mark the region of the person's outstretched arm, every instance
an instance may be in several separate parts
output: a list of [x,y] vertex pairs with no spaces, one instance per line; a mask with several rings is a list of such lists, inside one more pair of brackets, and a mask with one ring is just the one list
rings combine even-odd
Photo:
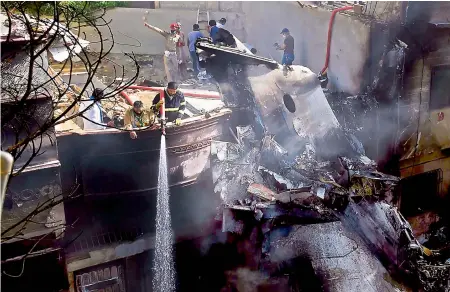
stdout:
[[163,30],[162,30],[159,28],[151,25],[146,22],[144,22],[144,25],[150,29],[160,34],[161,35],[166,38],[167,37],[170,35],[169,33]]

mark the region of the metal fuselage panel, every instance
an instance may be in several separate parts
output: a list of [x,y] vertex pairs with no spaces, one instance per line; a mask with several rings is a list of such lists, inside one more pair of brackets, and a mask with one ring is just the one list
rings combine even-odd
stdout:
[[[269,70],[260,66],[254,69],[258,74],[250,72],[248,79],[255,98],[255,102],[261,114],[261,118],[267,133],[275,136],[276,140],[291,153],[294,154],[303,148],[306,143],[314,145],[318,157],[327,159],[341,155],[354,155],[355,153],[345,136],[336,117],[333,112],[324,94],[316,75],[309,69],[295,64],[286,76],[281,69]],[[290,108],[286,105],[290,99],[291,104]]]

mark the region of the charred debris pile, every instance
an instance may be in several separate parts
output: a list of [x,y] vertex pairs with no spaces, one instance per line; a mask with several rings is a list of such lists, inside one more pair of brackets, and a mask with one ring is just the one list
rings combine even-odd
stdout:
[[[220,195],[222,202],[220,210],[222,230],[250,240],[254,244],[251,252],[257,267],[266,274],[272,275],[280,273],[279,267],[299,257],[309,258],[316,273],[336,279],[341,285],[352,277],[349,273],[334,278],[326,272],[338,268],[348,272],[353,269],[341,263],[328,263],[315,259],[332,258],[325,255],[332,249],[349,251],[336,258],[352,258],[353,265],[359,265],[354,261],[360,261],[361,274],[366,267],[368,277],[375,268],[378,272],[371,281],[360,280],[372,283],[372,289],[379,282],[387,281],[375,265],[379,265],[395,279],[412,287],[418,287],[426,291],[447,291],[450,274],[449,252],[445,250],[431,250],[421,244],[414,236],[411,226],[398,210],[399,186],[400,178],[377,171],[377,164],[366,156],[363,143],[356,137],[361,128],[357,121],[358,115],[369,113],[378,103],[368,95],[352,98],[363,105],[363,112],[351,113],[354,119],[342,127],[335,118],[330,118],[336,126],[330,130],[339,143],[344,139],[354,155],[345,155],[346,151],[339,150],[340,155],[323,156],[320,148],[330,148],[334,138],[311,141],[314,134],[308,133],[310,142],[295,144],[298,152],[292,155],[292,142],[302,134],[295,125],[298,115],[292,118],[297,135],[290,135],[282,139],[290,150],[284,148],[276,137],[283,130],[269,125],[281,120],[290,121],[285,113],[276,118],[278,110],[275,106],[272,110],[268,101],[272,96],[261,97],[258,93],[258,86],[265,83],[249,77],[248,68],[238,66],[243,62],[237,62],[238,67],[226,76],[212,73],[218,82],[227,105],[233,104],[242,118],[242,105],[248,109],[247,114],[256,118],[251,123],[239,123],[233,132],[234,142],[216,141],[211,142],[211,164],[213,176],[214,192]],[[274,80],[281,92],[293,92],[297,81],[287,75],[285,80],[276,76],[278,69],[268,68],[268,83]],[[298,65],[290,74],[303,74],[300,82],[305,82],[312,71]],[[357,247],[348,249],[353,243],[329,237],[335,233],[337,238],[342,232],[351,237]],[[327,96],[335,116],[349,114],[339,110],[343,104],[335,103]],[[321,94],[326,103],[324,93],[315,92],[320,81],[310,81],[312,95],[318,100]],[[236,101],[238,95],[246,97],[240,108]],[[288,244],[298,238],[299,246]],[[294,96],[305,96],[304,92],[294,92]],[[286,244],[291,247],[285,252],[280,252]],[[348,289],[339,291],[354,291],[354,286]],[[214,63],[210,61],[209,67],[214,68]],[[276,89],[268,88],[272,93]]]
[[[450,256],[448,252],[433,251],[421,245],[415,237],[409,224],[398,210],[397,205],[399,178],[378,172],[372,160],[358,160],[340,156],[334,161],[323,161],[316,157],[314,149],[311,145],[307,145],[302,153],[293,160],[289,160],[287,153],[271,136],[265,136],[259,139],[250,125],[237,127],[236,143],[215,141],[211,145],[214,192],[220,194],[222,202],[221,215],[223,232],[229,232],[246,237],[256,226],[261,234],[260,243],[254,243],[260,247],[260,268],[266,271],[273,271],[271,255],[276,254],[276,242],[273,238],[273,231],[296,232],[294,226],[314,226],[319,234],[320,226],[335,222],[340,222],[339,229],[343,227],[363,241],[368,249],[392,274],[401,275],[408,279],[419,280],[413,286],[422,286],[425,291],[444,291],[450,274],[450,265],[446,261]],[[300,253],[308,258],[308,252]]]

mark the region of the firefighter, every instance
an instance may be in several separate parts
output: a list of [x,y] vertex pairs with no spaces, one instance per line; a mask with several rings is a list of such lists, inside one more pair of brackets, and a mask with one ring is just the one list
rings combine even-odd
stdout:
[[179,44],[180,38],[180,34],[176,32],[180,26],[176,23],[172,23],[170,26],[170,32],[168,32],[144,22],[145,26],[163,36],[166,40],[164,56],[164,62],[166,77],[168,82],[175,81],[179,81],[180,77],[179,70],[179,64],[183,62],[182,57],[177,55],[177,44]]
[[[132,130],[137,128],[146,127],[150,127],[154,125],[155,117],[153,110],[149,110],[144,108],[143,102],[138,100],[134,102],[133,107],[128,109],[125,113],[124,119],[125,129],[128,130]],[[130,139],[136,139],[137,135],[135,131],[130,131]]]
[[[164,90],[164,94],[165,114],[167,122],[173,122],[177,125],[181,125],[181,120],[184,114],[186,104],[184,96],[182,92],[178,90],[178,84],[175,82],[169,82],[167,86]],[[159,111],[163,101],[161,100],[159,92],[155,97],[153,101],[153,111],[159,115]]]

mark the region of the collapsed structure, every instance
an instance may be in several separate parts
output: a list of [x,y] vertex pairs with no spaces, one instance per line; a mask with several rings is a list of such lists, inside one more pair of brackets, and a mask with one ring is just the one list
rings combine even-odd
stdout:
[[[220,195],[222,202],[222,231],[250,237],[255,225],[261,235],[261,257],[255,259],[262,270],[272,276],[278,272],[275,266],[301,256],[310,259],[315,270],[327,274],[338,267],[345,271],[341,277],[326,284],[333,291],[346,291],[369,290],[381,287],[395,289],[389,281],[382,278],[386,268],[392,275],[398,273],[406,276],[408,285],[418,285],[427,291],[447,289],[450,265],[445,262],[448,256],[422,246],[414,236],[410,225],[397,209],[399,200],[397,187],[400,178],[378,172],[376,163],[365,156],[364,147],[355,136],[341,127],[328,102],[317,76],[307,68],[300,66],[292,66],[293,70],[286,74],[279,68],[271,69],[271,64],[252,55],[223,47],[215,49],[206,41],[200,41],[195,45],[207,55],[205,65],[221,85],[225,103],[240,108],[240,113],[234,115],[252,117],[243,122],[236,116],[237,124],[234,143],[213,141],[211,148],[214,191]],[[345,253],[340,252],[348,249],[348,242],[329,237],[343,232],[355,243],[354,248]],[[355,263],[352,255],[357,249],[365,260],[358,262],[359,271],[352,271],[348,261]],[[343,258],[343,261],[319,261],[313,258]],[[229,63],[228,72],[218,71],[224,63]],[[373,264],[378,267],[372,280],[366,280],[373,272]],[[247,66],[236,68],[241,65],[254,65],[256,62],[265,66]],[[328,255],[334,252],[341,255]]]

